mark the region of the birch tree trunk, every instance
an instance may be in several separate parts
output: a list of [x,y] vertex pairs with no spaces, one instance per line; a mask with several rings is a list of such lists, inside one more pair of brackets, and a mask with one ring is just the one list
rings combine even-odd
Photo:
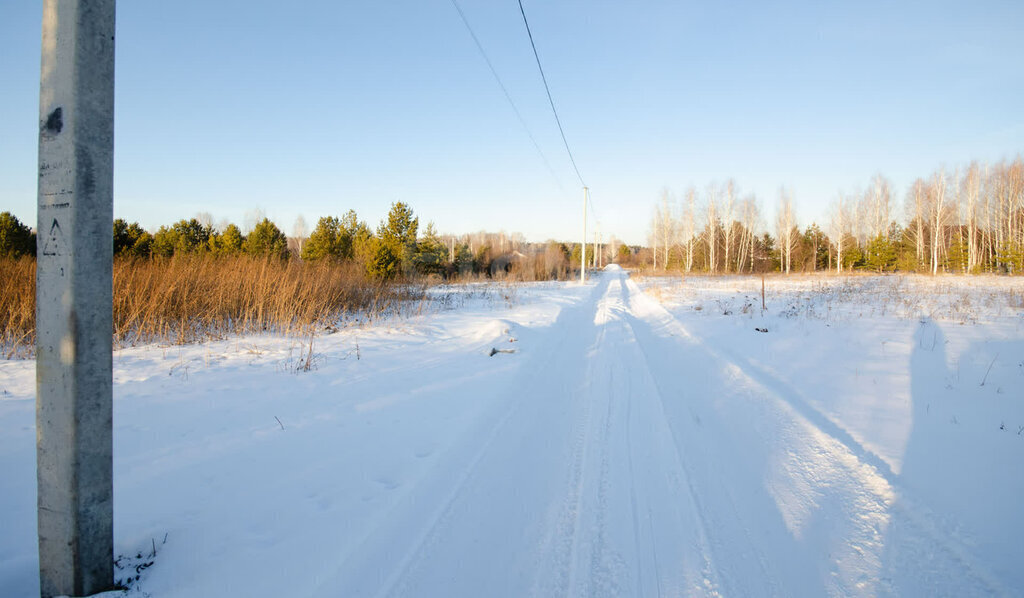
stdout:
[[939,265],[940,254],[943,243],[943,226],[945,222],[946,213],[945,200],[945,176],[944,171],[941,171],[934,176],[931,188],[932,202],[931,208],[932,218],[931,224],[932,228],[932,248],[931,246],[932,272],[933,275],[937,274]]
[[979,260],[976,235],[977,225],[977,208],[979,189],[979,168],[976,162],[968,167],[963,180],[963,193],[966,203],[967,239],[967,271],[971,273],[978,264]]
[[708,192],[707,216],[706,239],[708,250],[709,272],[713,274],[717,271],[716,257],[717,231],[718,216],[717,213],[717,192],[714,186],[710,186]]
[[734,219],[735,199],[735,182],[729,178],[724,187],[723,213],[724,239],[724,271],[728,274],[730,267],[730,255],[732,247],[734,231],[732,224]]
[[837,273],[841,273],[843,269],[842,254],[843,250],[844,238],[846,231],[845,197],[840,193],[833,208],[833,212],[831,224],[831,230],[836,250],[835,264]]

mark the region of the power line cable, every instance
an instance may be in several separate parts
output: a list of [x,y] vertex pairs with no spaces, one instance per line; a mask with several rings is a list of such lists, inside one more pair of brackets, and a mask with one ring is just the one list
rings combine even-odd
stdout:
[[582,186],[587,187],[581,176],[566,138],[562,125],[558,116],[546,78],[541,63],[521,0],[518,1],[521,12],[535,57],[550,104],[563,141],[573,167]]
[[460,17],[495,80],[501,89],[506,99],[539,155],[561,191],[566,193],[557,175],[529,128],[526,122],[501,79],[469,22],[463,10],[456,0],[450,0]]

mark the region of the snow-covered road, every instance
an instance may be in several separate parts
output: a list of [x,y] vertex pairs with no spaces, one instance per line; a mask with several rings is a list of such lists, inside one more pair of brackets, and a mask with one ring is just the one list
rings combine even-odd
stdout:
[[344,587],[340,595],[681,596],[724,594],[729,596],[920,595],[999,593],[1003,590],[961,547],[949,541],[894,487],[885,469],[849,438],[836,433],[808,407],[710,348],[643,293],[620,270],[606,273],[585,299],[563,312],[517,369],[503,401],[467,435],[463,445],[438,467],[361,547],[318,587],[326,594]]
[[[324,340],[318,371],[298,375],[268,371],[250,349],[242,359],[192,347],[165,375],[167,357],[130,350],[118,361],[116,499],[118,543],[127,553],[160,543],[154,565],[134,587],[155,596],[734,596],[1013,595],[1005,575],[996,575],[924,496],[912,494],[885,460],[776,376],[731,348],[700,337],[643,291],[622,270],[610,269],[586,286],[563,287],[511,319],[438,317],[434,330],[395,331],[401,341],[365,333],[361,348],[335,359],[353,339]],[[0,442],[0,459],[17,492],[0,499],[9,540],[0,543],[0,585],[33,592],[32,527],[11,517],[32,517],[34,472],[28,399],[0,401],[0,425],[9,439]],[[30,392],[20,370],[7,363],[12,389]],[[516,352],[486,356],[491,346]]]

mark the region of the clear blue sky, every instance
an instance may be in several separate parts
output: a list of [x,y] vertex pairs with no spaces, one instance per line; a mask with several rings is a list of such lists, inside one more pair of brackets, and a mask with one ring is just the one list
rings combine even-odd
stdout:
[[[582,192],[558,135],[515,0],[464,0],[460,3],[556,174],[549,171],[501,93],[449,0],[364,0],[304,2],[120,0],[117,16],[115,215],[153,227],[204,211],[241,223],[247,210],[259,207],[288,232],[299,213],[309,222],[353,208],[374,226],[396,199],[406,202],[441,231],[518,230],[532,240],[578,237]],[[942,165],[953,168],[973,158],[994,161],[1024,152],[1024,2],[655,2],[523,0],[569,142],[605,230],[635,244],[644,241],[653,203],[664,186],[676,192],[734,176],[743,192],[755,192],[770,219],[780,184],[794,189],[799,221],[822,220],[835,192],[865,186],[876,171],[891,177],[901,198],[908,183]],[[35,224],[41,2],[11,0],[0,5],[0,208]]]

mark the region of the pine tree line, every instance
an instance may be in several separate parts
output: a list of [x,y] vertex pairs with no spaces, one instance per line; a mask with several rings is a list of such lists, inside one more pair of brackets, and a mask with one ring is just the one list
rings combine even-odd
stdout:
[[[150,233],[137,223],[118,219],[113,222],[113,251],[116,259],[145,260],[197,255],[212,258],[238,256],[298,260],[304,263],[354,265],[370,278],[387,279],[432,276],[447,278],[459,276],[512,276],[524,280],[563,279],[574,275],[574,266],[579,264],[580,246],[551,241],[544,243],[527,243],[521,234],[479,232],[461,235],[440,235],[431,223],[421,230],[418,217],[406,203],[395,202],[375,231],[351,209],[341,216],[322,216],[310,234],[306,237],[304,220],[297,220],[294,237],[288,238],[276,224],[261,214],[246,234],[235,223],[225,222],[215,227],[208,213],[181,220]],[[13,258],[36,255],[36,234],[9,212],[0,213],[0,257]],[[593,248],[588,246],[588,260],[594,262]]]

